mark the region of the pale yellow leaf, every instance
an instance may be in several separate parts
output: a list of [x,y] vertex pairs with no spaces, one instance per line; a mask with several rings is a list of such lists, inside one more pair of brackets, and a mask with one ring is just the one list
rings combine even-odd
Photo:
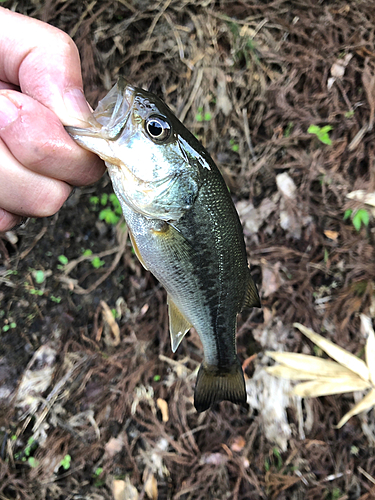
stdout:
[[112,489],[114,500],[138,500],[139,496],[137,489],[131,484],[128,478],[125,480],[113,480]]
[[370,205],[375,207],[375,192],[371,193],[367,193],[363,190],[358,190],[347,194],[347,198],[352,199],[363,202],[366,204]]
[[298,353],[278,352],[273,352],[267,351],[265,354],[276,361],[296,370],[301,370],[299,371],[309,373],[312,375],[327,377],[346,376],[352,376],[352,371],[345,367],[333,361],[324,359],[314,356],[306,355]]
[[153,473],[151,472],[150,471],[145,482],[144,487],[146,494],[150,500],[157,500],[158,498],[158,492],[157,481]]
[[361,321],[361,325],[362,329],[367,336],[366,349],[365,347],[366,357],[366,361],[370,374],[370,379],[375,387],[375,336],[371,318],[363,314],[360,315]]
[[315,374],[312,374],[286,366],[280,365],[274,365],[274,366],[266,368],[266,372],[273,376],[290,380],[316,380],[317,378]]
[[337,428],[341,428],[352,416],[356,415],[361,412],[368,410],[374,406],[375,406],[375,389],[372,389],[367,395],[348,412],[344,416],[337,425]]
[[365,381],[369,381],[369,370],[364,361],[328,340],[302,325],[295,322],[293,326],[297,328],[313,342],[317,345],[331,357],[339,363],[358,375]]
[[355,379],[339,380],[335,382],[331,379],[323,379],[305,382],[295,386],[293,390],[294,394],[303,397],[316,397],[328,395],[338,394],[355,391],[367,389],[369,388],[369,383],[359,378]]
[[162,421],[164,422],[168,422],[169,418],[168,404],[164,399],[160,398],[158,398],[156,403],[160,410],[162,415]]

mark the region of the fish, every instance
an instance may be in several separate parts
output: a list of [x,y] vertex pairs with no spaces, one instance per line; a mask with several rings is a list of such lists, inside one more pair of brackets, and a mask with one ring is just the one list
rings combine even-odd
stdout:
[[152,93],[132,85],[120,76],[116,84],[99,103],[88,123],[87,128],[65,127],[70,136],[82,147],[97,154],[105,161],[115,192],[120,202],[135,253],[144,268],[152,273],[163,286],[167,294],[171,348],[174,353],[189,329],[194,327],[202,343],[204,358],[197,375],[194,396],[194,405],[198,413],[207,410],[216,402],[227,400],[244,406],[247,398],[243,370],[236,350],[236,331],[237,315],[243,308],[260,307],[259,295],[248,265],[242,226],[230,194],[222,175],[207,151],[164,102]]

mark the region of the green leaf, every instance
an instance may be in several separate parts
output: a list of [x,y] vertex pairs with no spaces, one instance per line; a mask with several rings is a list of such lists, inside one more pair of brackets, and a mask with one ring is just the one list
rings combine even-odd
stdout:
[[37,284],[39,284],[43,283],[45,279],[45,275],[43,270],[36,270],[34,273],[35,280]]
[[101,267],[105,264],[105,261],[101,260],[99,257],[95,257],[91,262],[92,266],[96,269],[100,268]]
[[63,265],[69,264],[67,263],[69,262],[67,257],[63,255],[59,255],[58,258],[59,262]]
[[87,249],[83,251],[83,256],[91,256],[93,252],[92,251],[91,249]]
[[318,134],[320,130],[320,127],[316,125],[310,125],[307,131],[308,133],[313,134]]
[[89,197],[91,198],[89,199],[92,204],[97,205],[99,204],[99,197],[95,196],[91,196],[93,197]]
[[362,223],[366,226],[368,226],[369,222],[369,213],[364,209],[359,209],[353,217],[352,221],[355,228],[358,232],[360,231]]
[[343,219],[343,220],[347,220],[352,214],[353,210],[351,209],[347,209],[344,214]]
[[71,457],[68,453],[67,456],[66,454],[62,460],[61,459],[60,466],[62,467],[66,470],[68,470],[70,468],[71,462]]

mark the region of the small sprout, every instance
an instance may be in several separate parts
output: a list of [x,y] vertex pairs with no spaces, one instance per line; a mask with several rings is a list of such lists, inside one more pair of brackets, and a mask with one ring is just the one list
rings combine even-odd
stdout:
[[10,441],[16,441],[17,439],[17,435],[13,434],[10,439],[12,440]]
[[37,460],[33,457],[28,457],[28,460],[27,460],[30,467],[34,468],[38,466],[39,465],[39,461]]
[[344,214],[343,218],[344,222],[346,220],[352,215],[353,211],[352,209],[347,209]]
[[109,207],[107,207],[102,210],[101,210],[99,214],[99,218],[100,220],[104,220],[107,224],[115,225],[120,219],[120,217]]
[[316,125],[310,125],[307,131],[308,133],[316,135],[316,136],[321,142],[325,144],[330,145],[332,144],[332,141],[329,136],[329,132],[333,129],[333,127],[329,125],[322,127],[320,127]]
[[284,137],[289,137],[294,126],[294,123],[291,121],[290,121],[285,129],[284,133]]
[[[64,255],[59,255],[58,258],[58,260],[62,266],[63,266],[67,265],[69,261],[68,262],[68,258]],[[61,266],[59,267],[58,265],[58,268],[61,268]]]
[[328,250],[325,247],[324,252],[324,262],[326,263],[328,262],[329,254]]
[[67,456],[66,454],[62,460],[61,459],[60,466],[64,468],[64,470],[68,470],[70,468],[71,464],[71,457],[68,453]]
[[230,145],[233,152],[238,152],[239,150],[239,145],[233,140],[235,139],[230,139]]
[[95,196],[91,196],[93,197],[90,197],[89,201],[94,205],[98,205],[99,203],[99,197]]
[[107,205],[108,199],[108,195],[107,193],[103,193],[101,196],[100,200],[100,204],[103,206]]
[[114,308],[111,309],[112,314],[115,319],[118,318],[119,315],[117,310]]
[[95,469],[94,473],[94,477],[95,476],[97,477],[101,475],[103,471],[103,468],[101,467],[97,467],[99,468]]
[[358,233],[360,231],[362,224],[367,227],[369,224],[369,214],[366,209],[359,209],[353,217],[352,221],[354,226]]
[[94,268],[97,269],[101,267],[105,264],[105,261],[102,260],[97,256],[92,259],[91,263]]
[[156,383],[157,382],[161,380],[161,376],[159,375],[154,375],[153,379]]
[[60,303],[62,299],[60,298],[62,297],[56,297],[52,295],[50,297],[51,301],[55,302],[56,303]]
[[197,122],[210,121],[212,118],[212,114],[209,112],[203,112],[203,107],[198,107],[198,109],[195,118]]
[[348,111],[344,114],[345,118],[349,118],[353,117],[354,113],[354,110],[349,110],[351,111]]
[[93,250],[87,249],[83,251],[83,256],[91,256],[93,252],[91,251]]
[[368,211],[365,209],[360,209],[356,211],[353,216],[353,210],[351,209],[347,209],[344,214],[343,219],[343,220],[347,220],[351,217],[354,228],[359,232],[362,226],[362,224],[367,227],[369,225],[370,217]]
[[45,280],[45,274],[43,270],[35,270],[33,273],[33,275],[37,284],[42,284]]

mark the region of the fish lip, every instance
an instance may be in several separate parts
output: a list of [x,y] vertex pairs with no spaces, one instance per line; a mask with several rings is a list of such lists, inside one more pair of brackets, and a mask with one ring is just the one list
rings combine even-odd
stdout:
[[[76,140],[82,137],[88,137],[101,138],[107,140],[114,141],[118,139],[123,132],[130,117],[135,96],[135,88],[127,82],[123,77],[120,76],[116,84],[104,98],[100,100],[96,109],[87,121],[89,126],[85,128],[70,126],[64,126],[65,130]],[[112,110],[111,114],[108,113],[108,108]]]

